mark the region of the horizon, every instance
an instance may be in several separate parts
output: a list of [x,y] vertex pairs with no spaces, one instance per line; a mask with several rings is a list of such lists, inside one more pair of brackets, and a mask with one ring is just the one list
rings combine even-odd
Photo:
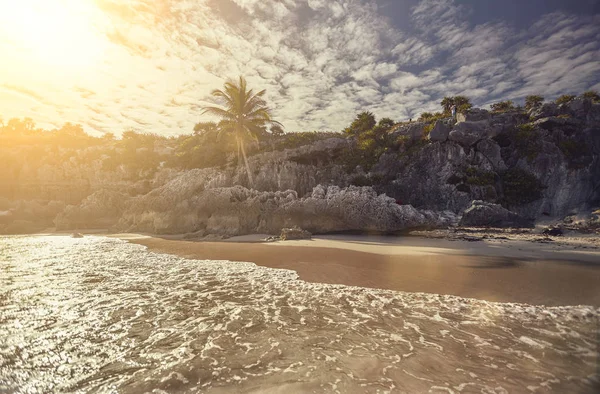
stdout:
[[521,103],[528,94],[539,94],[550,100],[562,94],[575,94],[600,89],[600,10],[597,2],[533,2],[523,5],[511,0],[501,5],[464,0],[409,0],[404,2],[347,0],[334,2],[320,0],[265,2],[246,0],[163,1],[157,5],[150,1],[72,0],[25,0],[17,3],[0,2],[0,48],[13,59],[0,65],[0,101],[5,119],[29,117],[43,129],[59,128],[67,122],[81,125],[87,133],[98,136],[109,132],[119,136],[126,130],[170,136],[192,133],[194,124],[211,119],[199,115],[213,89],[220,88],[226,79],[244,75],[253,89],[267,89],[267,100],[275,119],[283,123],[287,131],[326,130],[341,131],[358,112],[371,111],[379,118],[389,117],[397,122],[417,118],[421,112],[436,111],[443,96],[466,95],[476,107],[486,108],[492,103],[508,99]]

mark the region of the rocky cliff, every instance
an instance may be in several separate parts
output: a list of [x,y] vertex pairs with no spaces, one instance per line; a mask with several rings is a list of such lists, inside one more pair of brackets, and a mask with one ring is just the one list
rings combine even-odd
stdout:
[[[353,137],[326,138],[292,149],[279,150],[265,149],[255,150],[249,161],[254,177],[254,185],[249,185],[245,168],[232,161],[218,167],[183,171],[164,167],[158,168],[152,178],[144,181],[126,181],[118,172],[106,173],[96,180],[92,174],[75,177],[90,186],[82,201],[66,206],[55,202],[43,217],[53,217],[58,229],[93,227],[166,234],[183,233],[237,235],[257,232],[278,233],[281,228],[296,225],[315,233],[355,230],[393,232],[418,227],[434,227],[455,224],[475,199],[487,204],[499,204],[516,214],[526,223],[544,216],[560,217],[600,207],[600,105],[581,97],[563,105],[547,104],[524,111],[495,113],[476,108],[458,116],[457,121],[442,119],[433,123],[419,122],[398,125],[387,135],[387,145],[375,156],[365,155],[364,147]],[[6,233],[11,231],[7,226],[16,220],[32,221],[34,214],[21,218],[21,213],[27,211],[25,202],[17,207],[14,201],[1,208],[0,225]],[[356,159],[360,157],[374,157],[374,161]],[[41,196],[43,206],[48,206],[48,199]]]
[[600,104],[592,104],[590,100],[577,99],[565,105],[546,104],[527,113],[517,112],[494,114],[484,110],[473,110],[465,114],[459,114],[457,124],[446,121],[438,121],[429,134],[425,132],[426,124],[420,124],[400,129],[398,133],[410,136],[417,134],[411,128],[418,127],[427,135],[428,143],[399,153],[391,152],[382,155],[373,172],[390,181],[377,184],[375,189],[420,208],[436,210],[449,210],[459,213],[469,206],[472,199],[500,203],[510,209],[532,219],[545,215],[561,217],[570,213],[589,209],[600,204]]

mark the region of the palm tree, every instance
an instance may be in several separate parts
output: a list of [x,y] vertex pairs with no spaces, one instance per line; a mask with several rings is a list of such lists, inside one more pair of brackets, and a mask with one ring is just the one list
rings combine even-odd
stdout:
[[444,114],[449,114],[451,110],[451,108],[454,104],[454,98],[452,97],[444,97],[440,104],[442,106]]
[[224,90],[216,89],[211,94],[224,108],[212,106],[208,106],[204,107],[203,114],[208,113],[216,116],[220,118],[219,127],[219,133],[225,132],[232,133],[235,138],[239,159],[240,149],[242,154],[250,185],[253,185],[253,177],[248,162],[245,149],[245,143],[248,138],[256,139],[255,135],[263,130],[264,126],[270,124],[283,125],[271,119],[270,112],[263,97],[267,91],[265,89],[255,94],[252,89],[248,90],[246,81],[244,77],[240,76],[238,81],[230,81],[224,84]]

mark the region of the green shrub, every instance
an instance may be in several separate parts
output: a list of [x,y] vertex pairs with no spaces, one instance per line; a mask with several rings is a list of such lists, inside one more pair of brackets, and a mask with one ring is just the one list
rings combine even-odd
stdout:
[[370,130],[375,127],[377,123],[374,115],[370,112],[365,111],[358,114],[350,126],[344,129],[344,133],[349,134],[355,135],[359,135]]
[[357,141],[356,146],[346,148],[342,151],[339,158],[341,163],[345,168],[348,173],[352,173],[356,168],[358,166],[362,167],[365,171],[369,171],[378,161],[380,157],[387,149],[379,146],[372,140]]
[[573,95],[563,95],[556,99],[555,103],[559,105],[568,103],[572,101],[577,97]]
[[447,184],[450,184],[455,185],[460,183],[464,181],[466,179],[456,174],[452,174],[447,180]]
[[466,180],[466,184],[471,185],[478,186],[482,186],[491,185],[495,184],[495,173],[490,171],[481,170],[475,167],[469,167],[465,172],[467,177]]
[[525,109],[529,111],[530,110],[543,104],[544,99],[542,96],[536,95],[530,95],[525,98]]
[[425,126],[422,133],[422,137],[423,139],[427,138],[429,134],[433,129],[435,125],[435,122],[431,123],[430,123]]
[[328,132],[321,132],[313,131],[311,132],[295,132],[287,133],[277,139],[273,144],[275,150],[294,149],[302,146],[311,144],[317,141],[326,139],[331,138],[340,138],[344,136],[340,133]]
[[517,109],[514,104],[512,100],[509,100],[500,102],[491,105],[491,109],[493,113],[503,113],[515,110]]
[[453,97],[444,97],[440,104],[442,107],[444,116],[450,116],[452,106],[457,106],[457,113],[462,112],[466,112],[472,108],[472,103],[471,105],[470,99],[464,96],[455,96]]
[[419,116],[418,121],[424,122],[429,120],[434,116],[432,113],[428,112],[424,112]]
[[528,161],[534,160],[538,154],[541,146],[539,134],[531,124],[525,124],[518,127],[517,130],[512,133],[515,148],[521,157],[526,157]]
[[503,189],[502,205],[509,207],[530,203],[537,200],[542,197],[543,186],[536,176],[520,168],[512,168],[503,173],[501,177]]
[[409,136],[405,135],[400,135],[396,138],[395,145],[396,145],[401,148],[405,148],[409,144],[410,138]]
[[404,151],[400,152],[399,157],[408,157],[418,152],[423,148],[431,143],[431,141],[426,139],[421,139],[413,141],[409,139],[407,143],[404,146]]
[[593,100],[591,101],[594,103],[600,103],[600,96],[597,91],[593,90],[588,91],[584,92],[582,96],[587,99]]

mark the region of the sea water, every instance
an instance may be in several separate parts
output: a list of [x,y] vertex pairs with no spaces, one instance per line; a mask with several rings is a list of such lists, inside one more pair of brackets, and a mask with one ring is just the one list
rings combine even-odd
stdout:
[[116,239],[100,237],[71,238],[66,236],[0,237],[0,392],[44,393],[55,392],[139,393],[204,392],[256,392],[423,393],[594,392],[599,388],[599,309],[587,306],[553,307],[493,303],[444,295],[408,293],[302,282],[293,271],[264,268],[251,263],[191,260],[150,252],[144,247]]

